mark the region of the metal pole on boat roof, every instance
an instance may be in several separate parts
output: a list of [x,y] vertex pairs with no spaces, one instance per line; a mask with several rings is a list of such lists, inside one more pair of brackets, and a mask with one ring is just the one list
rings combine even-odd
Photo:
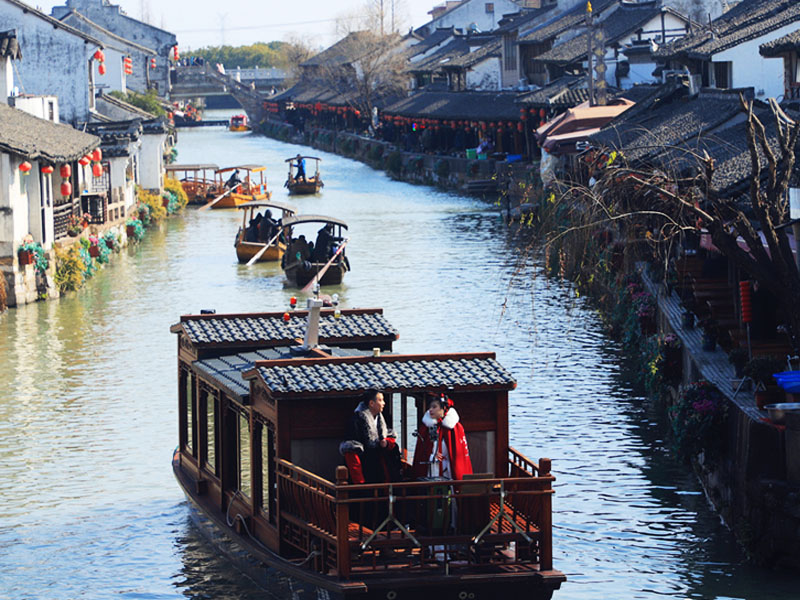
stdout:
[[308,316],[304,342],[304,349],[309,350],[318,347],[320,309],[323,305],[323,301],[316,297],[307,299]]

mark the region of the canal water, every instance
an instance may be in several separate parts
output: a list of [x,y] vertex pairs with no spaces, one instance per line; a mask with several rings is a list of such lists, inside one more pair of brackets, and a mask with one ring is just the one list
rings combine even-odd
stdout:
[[[520,383],[511,396],[511,439],[514,446],[532,458],[551,457],[557,480],[554,502],[554,563],[570,579],[554,597],[562,600],[686,598],[723,599],[798,598],[796,578],[750,566],[707,503],[689,469],[670,458],[654,415],[630,386],[617,344],[605,335],[596,311],[567,284],[545,278],[520,249],[520,239],[504,226],[495,207],[483,201],[396,182],[362,164],[320,152],[325,186],[320,196],[292,199],[303,212],[334,215],[350,223],[348,253],[352,267],[341,286],[322,291],[339,293],[345,307],[381,306],[402,335],[394,348],[401,352],[494,351]],[[276,265],[241,266],[236,263],[233,245],[239,214],[235,211],[189,211],[149,232],[142,244],[128,248],[78,292],[57,301],[26,306],[0,315],[0,598],[259,598],[263,595],[208,546],[189,522],[186,504],[171,472],[170,458],[177,441],[176,403],[176,340],[167,329],[183,314],[210,307],[220,312],[282,310],[292,294]],[[284,158],[310,150],[250,134],[210,128],[180,132],[179,162],[260,163],[267,166],[273,198],[286,200]]]

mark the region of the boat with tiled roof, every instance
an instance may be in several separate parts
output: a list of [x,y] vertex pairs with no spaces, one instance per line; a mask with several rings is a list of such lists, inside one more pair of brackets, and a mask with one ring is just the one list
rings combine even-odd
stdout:
[[[405,355],[390,352],[399,335],[378,309],[344,310],[321,308],[321,300],[312,299],[306,312],[184,316],[171,330],[178,335],[180,442],[173,459],[173,470],[190,503],[192,517],[217,548],[260,585],[276,594],[288,585],[292,592],[318,598],[496,598],[505,595],[547,600],[566,578],[552,567],[551,497],[553,492],[550,459],[530,460],[508,445],[508,394],[517,384],[492,353]],[[475,474],[472,479],[447,481],[413,480],[407,452],[403,453],[403,482],[353,484],[338,450],[361,394],[374,387],[383,391],[386,401],[383,414],[389,426],[397,428],[399,445],[407,450],[426,407],[426,394],[446,392],[459,407]],[[445,504],[453,517],[444,523],[432,519],[432,510]]]

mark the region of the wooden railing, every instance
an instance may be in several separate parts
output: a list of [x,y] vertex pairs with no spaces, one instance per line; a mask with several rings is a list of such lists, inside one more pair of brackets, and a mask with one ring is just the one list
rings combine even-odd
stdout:
[[444,481],[420,481],[385,484],[347,485],[347,467],[338,467],[336,485],[283,460],[277,464],[282,539],[309,555],[315,550],[321,559],[312,563],[322,572],[336,571],[342,578],[356,572],[372,571],[391,567],[414,571],[430,570],[432,563],[442,564],[448,572],[508,568],[545,571],[552,570],[552,480],[549,459],[541,459],[538,465],[513,449],[509,449],[508,466],[511,477]]

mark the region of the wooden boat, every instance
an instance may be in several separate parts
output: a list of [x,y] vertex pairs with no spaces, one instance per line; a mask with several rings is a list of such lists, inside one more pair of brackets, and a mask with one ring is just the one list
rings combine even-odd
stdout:
[[271,194],[267,189],[267,184],[265,176],[266,166],[249,164],[229,167],[217,170],[216,175],[217,182],[223,191],[227,188],[226,182],[236,169],[245,175],[239,177],[243,180],[235,191],[229,194],[214,204],[211,208],[234,208],[242,204],[252,201],[267,201],[271,198]]
[[[329,224],[333,229],[332,238],[333,243],[329,251],[320,256],[309,251],[309,246],[303,235],[292,239],[281,263],[287,279],[298,287],[303,287],[322,272],[318,279],[319,285],[335,285],[341,283],[344,275],[349,269],[349,263],[343,247],[334,258],[330,255],[337,250],[339,245],[344,246],[343,230],[349,228],[344,221],[330,217],[318,215],[300,215],[284,220],[284,226],[292,228],[298,225],[306,223],[319,223],[324,227]],[[327,265],[332,257],[333,263]]]
[[[259,202],[250,202],[236,207],[243,212],[242,224],[237,233],[235,243],[237,258],[240,263],[247,263],[265,248],[266,242],[249,242],[245,240],[248,225],[255,217],[256,213],[262,210],[276,209],[281,211],[281,223],[297,213],[296,208],[288,204],[272,201],[261,201]],[[286,240],[291,238],[291,230],[287,226],[283,231],[283,235],[269,246],[260,256],[256,262],[280,261],[286,249]]]
[[[410,355],[367,353],[368,348],[390,350],[397,334],[378,309],[343,310],[338,320],[331,309],[313,317],[320,303],[316,299],[308,311],[281,313],[184,316],[170,330],[178,335],[178,385],[179,441],[172,463],[174,473],[189,502],[191,517],[213,545],[259,585],[282,597],[390,599],[452,598],[548,600],[566,579],[552,564],[552,482],[550,459],[531,460],[508,445],[508,394],[517,384],[490,353]],[[366,386],[382,389],[386,402],[383,414],[389,427],[395,428],[400,446],[406,450],[425,409],[425,394],[446,392],[458,408],[469,445],[474,477],[458,481],[404,480],[400,482],[353,484],[337,448]],[[403,470],[411,472],[404,449]],[[448,506],[451,518],[440,518]]]
[[168,176],[179,180],[189,199],[189,204],[205,204],[210,199],[223,192],[215,175],[219,167],[213,164],[173,164],[165,166]]
[[249,131],[251,128],[248,123],[247,116],[246,114],[238,114],[232,116],[230,120],[229,127],[229,131],[240,132]]
[[[289,166],[289,170],[285,186],[288,190],[289,194],[298,195],[305,195],[318,193],[324,185],[320,175],[319,164],[321,159],[317,157],[307,156],[299,156],[285,159]],[[315,161],[315,173],[312,177],[307,177],[302,178],[298,181],[295,176],[296,162],[298,158]]]

